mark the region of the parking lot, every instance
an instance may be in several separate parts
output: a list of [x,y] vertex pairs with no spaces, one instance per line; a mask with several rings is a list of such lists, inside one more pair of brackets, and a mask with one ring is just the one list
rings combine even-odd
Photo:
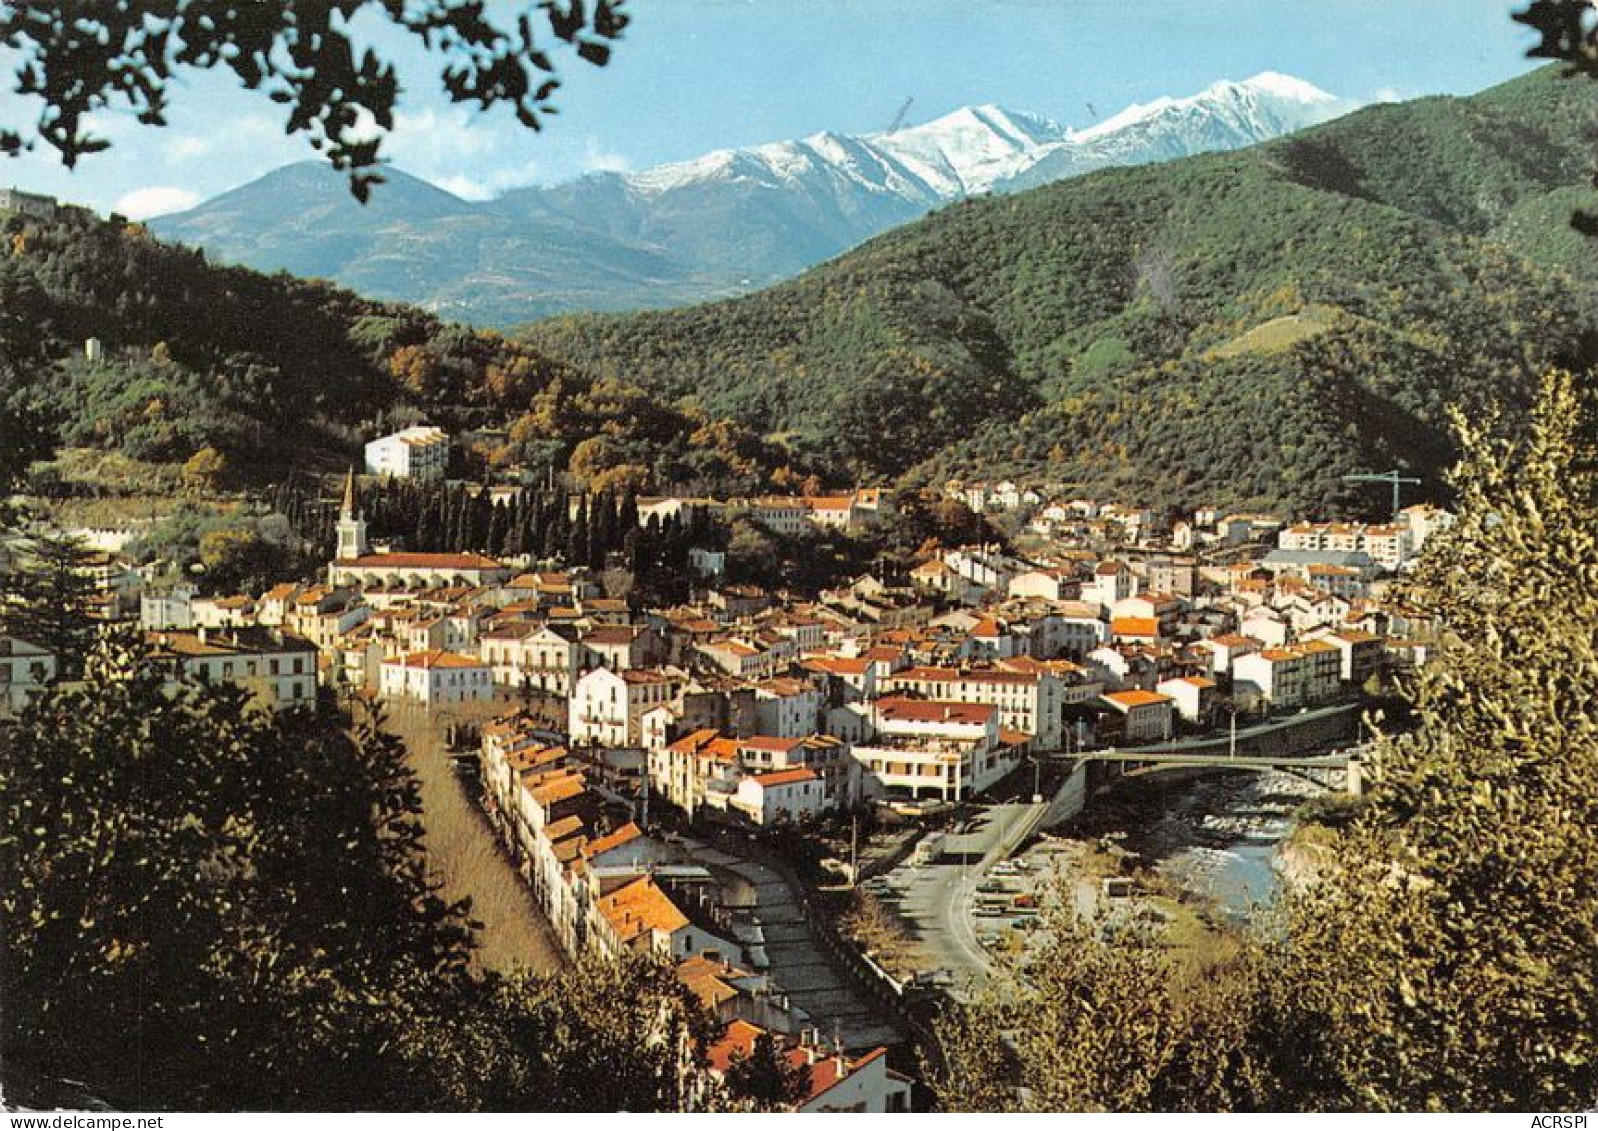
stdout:
[[[1046,807],[1027,804],[993,805],[977,812],[950,832],[930,834],[908,861],[884,876],[867,882],[866,888],[902,923],[919,950],[916,964],[925,980],[962,995],[993,974],[995,957],[986,938],[1021,921],[1035,920],[1038,908],[1026,900],[1016,909],[1013,897],[1020,892],[1017,878],[1029,870],[1004,862],[1033,830]],[[1005,894],[997,886],[1017,883],[1007,916],[998,912],[998,902]]]

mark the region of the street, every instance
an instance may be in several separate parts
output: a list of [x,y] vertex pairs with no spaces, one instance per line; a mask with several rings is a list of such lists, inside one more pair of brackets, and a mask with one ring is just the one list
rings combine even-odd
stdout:
[[555,970],[563,963],[558,944],[522,878],[512,866],[476,800],[476,778],[457,772],[450,761],[441,735],[446,724],[461,721],[458,715],[429,714],[416,706],[392,704],[386,708],[385,729],[405,741],[409,764],[420,780],[429,874],[442,883],[446,898],[470,897],[472,917],[481,922],[474,962],[482,968],[504,972],[524,967],[541,973]]
[[994,962],[977,938],[972,906],[976,888],[990,867],[1009,856],[1033,831],[1048,808],[1047,804],[998,804],[979,811],[967,831],[946,834],[938,860],[920,864],[907,862],[883,878],[880,897],[907,926],[922,950],[924,970],[946,970],[954,979],[953,989],[961,990],[978,985],[992,972]]

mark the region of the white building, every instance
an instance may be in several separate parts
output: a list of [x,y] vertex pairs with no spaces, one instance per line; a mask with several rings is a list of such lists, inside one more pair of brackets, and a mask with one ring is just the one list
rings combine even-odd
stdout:
[[1411,527],[1402,523],[1396,524],[1366,525],[1338,523],[1300,523],[1283,529],[1278,536],[1278,545],[1281,550],[1308,552],[1363,553],[1386,570],[1397,571],[1414,553]]
[[601,667],[588,672],[575,682],[568,704],[568,730],[573,744],[613,747],[644,747],[643,715],[672,701],[681,687],[681,677],[660,670],[631,669],[620,672]]
[[564,698],[569,697],[579,675],[582,646],[578,643],[576,631],[566,626],[543,625],[529,622],[517,622],[493,628],[481,634],[478,643],[479,656],[492,667],[494,682],[516,690],[533,689]]
[[755,823],[764,826],[786,821],[793,822],[818,815],[826,809],[827,803],[823,782],[812,769],[796,768],[746,776],[740,781],[729,803],[730,807],[744,814]]
[[1173,700],[1169,695],[1137,689],[1106,693],[1100,700],[1123,719],[1123,739],[1133,742],[1162,740],[1170,737],[1173,724]]
[[179,582],[164,592],[142,592],[140,598],[140,627],[146,629],[187,629],[195,626],[192,603],[198,592],[193,585]]
[[0,714],[20,711],[55,678],[57,671],[56,657],[49,650],[19,638],[0,636]]
[[380,673],[380,695],[385,699],[414,701],[430,707],[493,699],[492,671],[488,665],[476,657],[445,651],[430,651],[384,661]]
[[1000,732],[998,707],[981,704],[886,698],[870,703],[868,715],[875,736],[853,749],[871,793],[878,795],[891,791],[907,792],[913,797],[934,796],[944,800],[958,800],[987,789],[1018,764],[1026,744],[1026,736]]
[[1234,693],[1248,692],[1270,707],[1286,709],[1326,702],[1337,694],[1341,678],[1342,654],[1338,647],[1324,641],[1312,641],[1295,647],[1269,648],[1237,658],[1233,664]]
[[816,732],[823,702],[820,690],[810,682],[789,678],[779,678],[762,682],[755,687],[755,700],[758,734],[781,738],[803,738]]
[[170,666],[202,682],[237,685],[251,692],[256,703],[275,711],[315,703],[318,674],[317,651],[313,642],[272,629],[238,629],[220,630],[201,628],[194,631],[158,631],[145,634],[153,663]]
[[942,667],[912,667],[887,676],[879,682],[884,694],[912,693],[923,698],[990,705],[1000,708],[1000,727],[1022,732],[1032,737],[1034,749],[1053,751],[1061,746],[1065,697],[1062,681],[1048,671],[1022,672],[985,669],[962,669]]
[[370,474],[399,478],[422,480],[442,480],[447,468],[449,444],[448,435],[434,426],[412,426],[365,444],[365,470]]
[[1170,697],[1179,716],[1188,722],[1202,722],[1208,720],[1212,712],[1216,685],[1214,681],[1204,677],[1192,676],[1183,676],[1160,681],[1156,686],[1157,693]]

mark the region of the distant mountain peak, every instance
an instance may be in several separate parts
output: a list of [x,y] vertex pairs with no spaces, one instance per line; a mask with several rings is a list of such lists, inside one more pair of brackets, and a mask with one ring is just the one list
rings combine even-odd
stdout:
[[1220,80],[1200,93],[1185,97],[1160,97],[1145,103],[1134,104],[1109,118],[1076,134],[1077,141],[1088,141],[1126,130],[1160,116],[1177,117],[1186,114],[1202,114],[1243,95],[1264,101],[1277,111],[1269,123],[1256,123],[1260,141],[1271,135],[1318,122],[1354,106],[1303,80],[1277,72],[1264,71],[1244,81]]
[[522,187],[491,202],[469,202],[394,169],[365,209],[353,202],[341,175],[318,163],[293,165],[156,224],[157,233],[200,244],[222,259],[339,280],[374,297],[408,299],[455,316],[502,324],[573,309],[630,309],[727,296],[787,278],[945,203],[988,192],[1015,192],[1111,166],[1134,165],[1247,146],[1324,120],[1352,107],[1302,80],[1268,70],[1245,80],[1220,82],[1191,97],[1155,99],[1079,131],[1042,116],[990,103],[966,105],[896,130],[854,135],[828,130],[797,138],[717,151],[637,172],[593,174],[562,185]]
[[1337,97],[1304,80],[1273,71],[1264,71],[1242,82],[1241,86],[1285,100],[1297,101],[1307,104],[1333,104],[1339,101]]

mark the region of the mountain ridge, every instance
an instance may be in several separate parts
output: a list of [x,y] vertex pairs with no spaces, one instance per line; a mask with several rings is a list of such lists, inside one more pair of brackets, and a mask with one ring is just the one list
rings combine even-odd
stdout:
[[1350,105],[1301,81],[1267,72],[1243,82],[1220,81],[1199,94],[1130,107],[1104,122],[1079,132],[1040,116],[988,104],[966,107],[899,131],[860,135],[824,131],[799,139],[724,150],[634,173],[596,173],[557,185],[515,189],[487,202],[467,202],[397,169],[363,212],[352,202],[337,176],[308,162],[288,166],[188,210],[148,221],[161,238],[198,246],[222,261],[334,280],[378,299],[413,302],[444,317],[502,326],[553,313],[672,306],[738,294],[788,278],[873,236],[975,193],[1012,191],[1108,165],[1167,159],[1217,147],[1234,148],[1313,123]]
[[925,484],[950,476],[1023,476],[1168,506],[1213,501],[1307,512],[1348,509],[1367,497],[1341,476],[1399,466],[1419,472],[1435,496],[1452,457],[1447,412],[1517,411],[1536,371],[1549,365],[1588,366],[1598,354],[1598,266],[1589,244],[1569,240],[1568,214],[1588,190],[1587,128],[1598,115],[1598,91],[1544,69],[1475,96],[1376,106],[1250,149],[1133,168],[1111,168],[1018,194],[964,199],[765,292],[679,311],[550,319],[523,329],[534,348],[593,372],[628,376],[659,397],[691,402],[791,444],[796,460]]

